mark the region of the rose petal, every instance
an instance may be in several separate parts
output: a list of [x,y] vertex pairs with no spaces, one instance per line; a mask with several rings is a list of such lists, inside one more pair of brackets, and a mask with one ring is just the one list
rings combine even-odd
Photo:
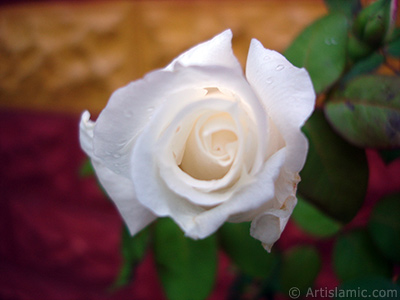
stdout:
[[90,113],[86,110],[82,115],[80,125],[80,141],[82,148],[91,159],[96,174],[101,184],[118,209],[128,227],[131,234],[134,235],[154,220],[155,218],[154,214],[149,210],[143,206],[137,201],[132,182],[128,179],[113,172],[103,165],[93,154],[93,131],[95,124],[94,122],[90,121]]
[[94,122],[90,120],[90,114],[88,111],[84,111],[81,117],[79,128],[79,134],[80,144],[82,148],[88,156],[92,157],[93,155],[93,132],[95,124]]
[[285,147],[273,155],[265,164],[262,171],[259,174],[253,181],[243,186],[243,188],[237,191],[230,200],[200,214],[194,218],[194,225],[190,230],[186,231],[186,235],[192,238],[205,238],[214,232],[226,221],[237,220],[237,215],[240,214],[240,218],[244,218],[243,214],[250,213],[269,202],[274,200],[274,183],[279,174],[281,168],[285,161]]
[[[240,176],[243,168],[243,163],[239,161],[228,172],[223,178],[216,180],[199,180],[192,177],[180,169],[177,165],[173,152],[174,147],[170,145],[178,126],[193,128],[193,125],[187,123],[187,119],[192,120],[198,119],[195,113],[199,114],[203,111],[221,110],[235,115],[235,103],[230,101],[213,99],[208,99],[195,102],[187,106],[181,112],[172,114],[174,119],[167,129],[162,130],[165,123],[165,119],[171,116],[170,110],[166,109],[160,109],[156,116],[159,122],[154,122],[147,127],[136,143],[132,157],[132,176],[140,181],[133,179],[138,191],[145,188],[138,182],[141,181],[154,184],[154,189],[158,188],[152,178],[161,175],[163,181],[175,194],[179,195],[196,204],[212,206],[227,200],[234,191],[234,187],[224,192],[209,193],[209,191],[225,188]],[[143,201],[139,195],[139,200],[151,210],[160,209],[164,204],[164,198],[157,198],[154,203],[146,200],[147,196],[143,195]],[[235,161],[242,160],[244,149],[243,145],[238,151],[238,156]],[[143,171],[147,165],[151,172]],[[177,107],[171,101],[171,109]],[[239,139],[241,139],[241,134],[239,129],[238,134]],[[162,137],[158,136],[162,131]]]
[[[95,131],[94,148],[95,153],[110,170],[119,171],[122,176],[130,177],[130,165],[129,160],[132,147],[137,136],[143,129],[146,125],[156,109],[164,102],[166,93],[173,92],[182,88],[185,84],[181,84],[175,81],[175,77],[168,76],[178,65],[217,66],[228,67],[230,71],[239,74],[243,74],[239,63],[233,54],[231,47],[232,32],[227,30],[208,41],[198,45],[184,53],[177,58],[168,66],[164,69],[152,72],[148,74],[143,78],[115,91],[111,97],[106,107],[101,113],[96,123]],[[117,163],[118,168],[114,167]]]
[[[165,130],[166,126],[176,119],[176,127],[173,126],[173,132],[180,126],[179,121],[183,120],[187,113],[178,117],[179,112],[192,103],[204,98],[205,94],[197,95],[199,88],[216,87],[222,91],[234,91],[234,102],[240,103],[240,109],[244,111],[251,121],[257,124],[255,130],[258,130],[256,137],[250,145],[254,145],[254,141],[258,142],[256,149],[255,158],[250,161],[254,161],[251,172],[256,173],[263,165],[265,158],[266,143],[268,136],[265,132],[267,127],[267,116],[261,105],[243,76],[233,73],[228,69],[220,67],[188,67],[179,69],[169,75],[166,80],[174,86],[179,85],[181,90],[176,90],[172,88],[164,93],[163,97],[166,101],[159,108],[155,114],[156,122],[151,122],[141,135],[142,142],[136,141],[135,148],[142,147],[141,152],[137,152],[132,158],[132,167],[136,169],[134,172],[142,173],[143,165],[143,161],[140,159],[145,152],[158,150],[155,147],[161,133]],[[221,188],[222,181],[204,181],[196,180],[189,183],[194,188],[210,191]],[[212,205],[213,199],[221,198],[222,195],[210,193],[206,199],[203,194],[198,196],[211,201],[209,205]],[[164,178],[178,179],[182,177],[176,174],[169,176],[163,174]],[[135,157],[139,160],[140,168],[136,168]],[[188,182],[194,178],[189,178],[182,181]],[[147,140],[153,134],[153,141]],[[161,153],[154,153],[153,155],[157,156]],[[153,172],[160,172],[156,168]],[[180,194],[186,196],[186,192]],[[219,203],[224,200],[218,199]],[[162,198],[155,201],[162,201]],[[231,181],[227,181],[228,185]]]
[[[231,116],[225,112],[218,112],[211,110],[199,117],[186,142],[183,158],[180,167],[184,172],[197,179],[202,180],[213,180],[220,179],[226,175],[230,168],[235,157],[235,148],[233,148],[233,152],[229,150],[233,142],[237,141],[236,128]],[[204,104],[204,101],[199,102]]]
[[112,199],[119,211],[128,227],[131,234],[134,235],[153,221],[156,217],[153,213],[137,201],[132,182],[128,179],[122,176],[119,176],[96,160],[92,160],[92,163],[97,175],[98,179],[110,198]]
[[285,202],[281,209],[273,209],[265,212],[258,216],[252,221],[251,225],[250,234],[255,238],[261,241],[265,249],[270,252],[273,245],[280,237],[290,217],[297,202],[297,199],[294,197],[289,197]]
[[281,134],[276,127],[273,121],[269,117],[268,122],[268,140],[267,153],[266,157],[268,158],[269,157],[280,149],[284,147],[286,143]]
[[204,211],[204,209],[195,205],[173,192],[165,183],[158,172],[155,162],[154,152],[145,150],[145,147],[140,147],[141,144],[145,145],[151,137],[145,134],[137,141],[138,146],[135,149],[132,155],[132,163],[134,164],[134,168],[132,168],[132,178],[136,190],[136,194],[140,202],[154,213],[160,217],[169,216],[174,219],[177,224],[185,231],[189,228],[193,226],[193,217]]
[[304,164],[306,156],[307,142],[299,130],[313,110],[315,102],[315,95],[311,80],[306,70],[295,67],[279,53],[271,50],[265,49],[259,41],[252,39],[247,60],[246,73],[246,77],[261,101],[262,101],[269,116],[285,140],[288,150],[288,160],[286,166],[292,171],[299,172]]
[[[154,140],[157,145],[156,149],[162,149],[158,157],[160,158],[158,164],[160,168],[161,175],[172,190],[181,195],[186,197],[191,201],[200,205],[215,205],[225,200],[230,197],[225,193],[209,193],[209,192],[223,189],[231,185],[241,173],[243,166],[243,156],[245,149],[243,134],[238,117],[238,108],[237,103],[229,101],[214,99],[209,99],[196,102],[188,106],[178,114],[169,127],[158,141]],[[202,116],[214,115],[220,111],[227,113],[232,117],[231,121],[235,122],[235,133],[239,141],[239,147],[235,150],[236,154],[233,164],[223,177],[210,180],[202,180],[192,177],[192,173],[196,173],[196,170],[191,170],[191,174],[183,172],[187,167],[199,168],[198,174],[204,167],[190,162],[178,168],[169,151],[169,144],[173,138],[174,128],[185,119],[197,119],[196,114],[201,113],[203,110],[208,112]],[[207,149],[200,149],[202,153],[188,153],[184,156],[195,156],[195,160],[204,160],[198,164],[213,166],[209,165],[214,161],[215,169],[224,168],[219,165],[211,155],[206,153]],[[186,146],[185,152],[190,151],[192,147],[189,136]],[[200,117],[196,125],[201,121]]]
[[170,63],[165,69],[166,70],[173,71],[177,65],[185,67],[190,66],[221,66],[231,68],[239,74],[242,74],[242,69],[237,59],[234,55],[231,47],[232,33],[230,29],[228,29],[208,41],[199,44],[179,56]]
[[298,173],[294,173],[290,171],[287,171],[286,168],[282,168],[281,172],[278,178],[275,183],[275,197],[279,204],[279,206],[283,205],[283,204],[287,199],[290,196],[296,197],[297,185],[300,181],[300,177]]

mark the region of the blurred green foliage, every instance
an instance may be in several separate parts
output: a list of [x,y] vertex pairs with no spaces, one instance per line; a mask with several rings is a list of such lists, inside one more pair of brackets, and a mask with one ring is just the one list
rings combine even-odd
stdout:
[[157,268],[162,284],[169,299],[180,299],[185,300],[190,299],[194,300],[207,298],[213,287],[216,275],[217,265],[217,244],[215,234],[203,240],[193,240],[185,237],[183,233],[177,225],[170,218],[164,218],[157,221],[154,230],[154,244],[153,246]]
[[365,75],[357,77],[349,82],[343,90],[336,91],[325,107],[325,114],[330,123],[339,133],[343,137],[352,144],[362,148],[371,148],[388,149],[400,147],[400,77],[381,75]]
[[298,195],[298,202],[296,208],[293,212],[292,217],[296,224],[302,228],[305,232],[317,237],[323,238],[324,237],[329,237],[339,232],[343,225],[338,221],[328,216],[318,209],[312,204],[302,198],[302,196]]
[[312,246],[297,246],[287,251],[284,254],[280,278],[281,289],[285,294],[289,294],[291,289],[295,287],[300,290],[300,294],[305,295],[307,291],[313,284],[321,268],[321,260],[318,251]]
[[133,279],[134,275],[134,270],[138,263],[140,263],[144,256],[146,252],[149,239],[149,232],[146,228],[140,232],[133,237],[130,234],[127,228],[124,225],[122,235],[122,243],[121,247],[123,262],[120,271],[115,281],[109,290],[114,291],[128,284]]
[[298,67],[303,67],[307,69],[312,80],[316,93],[321,93],[331,86],[339,79],[345,68],[346,64],[346,56],[348,28],[348,23],[347,19],[343,14],[337,13],[332,13],[318,20],[304,30],[284,53],[287,59],[293,64]]
[[374,241],[383,254],[394,263],[400,263],[400,194],[395,194],[384,198],[375,206],[368,224],[369,230]]
[[302,181],[299,185],[299,193],[307,200],[311,202],[329,216],[341,222],[349,222],[356,214],[362,205],[366,192],[368,180],[368,166],[364,150],[353,146],[338,136],[331,128],[326,120],[322,111],[316,110],[303,128],[304,131],[309,141],[309,151],[306,163],[300,174]]
[[357,230],[345,233],[338,237],[335,245],[333,257],[334,266],[337,276],[343,281],[347,281],[371,275],[378,275],[390,278],[392,271],[389,262],[381,254],[377,249],[367,231],[365,229],[361,230]]

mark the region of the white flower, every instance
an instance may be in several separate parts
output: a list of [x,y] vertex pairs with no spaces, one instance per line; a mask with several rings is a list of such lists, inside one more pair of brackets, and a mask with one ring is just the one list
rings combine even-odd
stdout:
[[300,178],[298,174],[305,162],[308,146],[307,141],[300,129],[313,110],[315,99],[312,83],[306,70],[294,67],[279,53],[264,48],[259,41],[253,39],[250,46],[245,76],[231,49],[232,32],[227,30],[208,41],[198,45],[181,55],[165,68],[149,73],[142,79],[133,82],[115,92],[95,123],[89,120],[91,116],[87,111],[83,113],[80,125],[80,139],[82,147],[91,159],[100,182],[119,210],[132,234],[136,233],[159,216],[169,216],[180,226],[187,236],[195,239],[207,237],[214,232],[226,221],[237,222],[252,221],[250,234],[261,241],[268,251],[281,234],[296,204],[296,188]]

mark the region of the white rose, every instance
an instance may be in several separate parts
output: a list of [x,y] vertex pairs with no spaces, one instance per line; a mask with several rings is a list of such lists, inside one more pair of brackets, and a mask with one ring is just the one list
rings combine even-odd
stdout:
[[296,188],[300,178],[298,174],[305,162],[308,144],[300,129],[313,110],[316,95],[307,71],[295,67],[277,52],[265,49],[259,41],[252,39],[249,51],[245,77],[231,47],[232,32],[227,30],[208,41],[198,45],[173,60],[166,68],[149,73],[142,79],[133,82],[115,92],[95,123],[90,120],[90,115],[87,111],[83,113],[80,125],[80,141],[83,149],[90,157],[100,182],[119,210],[132,234],[136,233],[159,216],[169,216],[180,226],[187,236],[195,239],[204,238],[216,231],[225,221],[236,222],[252,221],[250,234],[261,241],[268,251],[281,234],[296,204]]

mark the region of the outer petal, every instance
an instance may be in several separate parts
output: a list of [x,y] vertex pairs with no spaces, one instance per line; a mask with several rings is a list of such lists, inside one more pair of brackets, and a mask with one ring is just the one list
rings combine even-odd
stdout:
[[173,93],[185,88],[180,82],[176,82],[176,77],[172,76],[176,68],[184,66],[207,66],[228,68],[232,73],[243,74],[239,63],[233,54],[231,46],[232,32],[227,30],[214,38],[195,47],[182,54],[164,69],[150,73],[143,78],[115,91],[111,97],[106,107],[97,118],[93,143],[95,155],[100,158],[108,168],[128,178],[130,174],[130,154],[136,138],[141,132],[157,110],[165,100],[165,95]]
[[237,72],[242,73],[242,70],[240,64],[234,55],[231,47],[232,33],[230,29],[228,29],[208,41],[201,43],[180,55],[169,64],[165,69],[166,70],[173,71],[176,65],[178,64],[185,67],[188,66],[221,66],[231,68]]
[[246,72],[246,76],[250,84],[264,105],[267,112],[284,139],[288,150],[288,160],[286,165],[289,170],[295,172],[299,172],[303,166],[305,161],[307,149],[307,141],[299,130],[313,110],[315,102],[315,95],[310,77],[305,69],[300,69],[295,67],[280,54],[271,50],[265,49],[259,41],[253,39],[250,46],[247,63]]
[[128,179],[122,176],[117,175],[99,162],[92,159],[92,163],[99,181],[117,207],[125,222],[128,227],[131,234],[134,235],[153,221],[156,217],[152,212],[140,204],[136,199],[136,197],[132,182]]
[[128,179],[117,174],[105,167],[93,154],[93,131],[95,124],[94,122],[90,121],[90,115],[88,111],[85,111],[82,115],[80,125],[80,141],[82,148],[91,159],[94,168],[97,176],[101,184],[117,207],[132,235],[134,235],[156,218],[153,213],[143,206],[137,201],[132,182]]
[[275,183],[275,197],[279,204],[279,206],[283,205],[286,200],[291,196],[296,196],[297,186],[297,185],[300,181],[300,176],[296,173],[290,172],[288,171],[284,168],[282,168],[281,172],[278,178]]
[[251,225],[250,234],[255,238],[261,241],[265,249],[270,252],[273,245],[280,237],[288,221],[297,202],[296,198],[292,196],[287,199],[284,204],[280,209],[273,209],[263,213],[254,219]]
[[82,148],[88,156],[92,157],[93,155],[93,132],[95,124],[94,122],[90,120],[90,114],[88,111],[84,111],[81,117],[81,119],[79,127],[79,134],[80,144]]

